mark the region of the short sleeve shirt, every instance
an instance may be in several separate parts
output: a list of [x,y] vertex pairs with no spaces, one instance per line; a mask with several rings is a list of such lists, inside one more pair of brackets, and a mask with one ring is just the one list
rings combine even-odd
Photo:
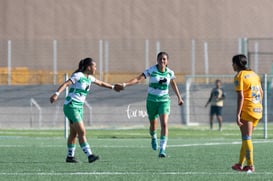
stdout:
[[160,72],[157,67],[157,65],[155,65],[145,70],[143,73],[146,79],[148,76],[149,78],[148,94],[147,99],[148,101],[159,102],[163,102],[168,101],[170,100],[169,93],[169,85],[171,80],[176,78],[173,71],[167,67],[166,66],[165,72]]
[[243,108],[242,106],[242,111],[248,112],[252,117],[255,117],[260,118],[262,113],[262,90],[260,81],[260,77],[254,72],[249,70],[244,70],[242,71],[241,71],[234,77],[235,91],[243,91],[244,99]]
[[224,99],[225,97],[225,93],[223,89],[221,88],[216,88],[216,87],[212,89],[210,99],[211,97],[211,101],[210,101],[212,106],[216,106],[223,107],[224,103],[223,97]]
[[77,106],[81,106],[84,104],[87,95],[90,90],[91,84],[96,81],[96,79],[95,77],[90,75],[87,77],[81,72],[76,72],[75,74],[74,72],[70,78],[73,84],[69,87],[69,92],[64,102],[64,104],[68,104],[73,101],[73,105]]

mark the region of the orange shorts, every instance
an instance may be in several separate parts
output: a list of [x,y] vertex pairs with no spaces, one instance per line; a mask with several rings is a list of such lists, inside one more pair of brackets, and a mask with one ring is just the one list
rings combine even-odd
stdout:
[[243,112],[242,110],[241,115],[241,119],[246,121],[250,121],[253,122],[253,127],[256,127],[259,122],[261,118],[261,117],[258,119],[250,115],[246,112]]

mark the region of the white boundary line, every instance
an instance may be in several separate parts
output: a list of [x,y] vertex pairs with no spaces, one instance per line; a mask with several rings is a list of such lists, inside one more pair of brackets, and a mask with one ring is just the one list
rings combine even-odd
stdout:
[[[225,145],[234,145],[241,144],[241,141],[234,141],[230,142],[212,142],[202,143],[184,144],[178,144],[174,145],[170,144],[166,146],[170,148],[181,147],[191,147],[204,146],[208,146]],[[103,146],[97,145],[92,147],[101,148],[145,148],[150,146],[140,146],[142,145],[130,146],[123,145]],[[9,148],[15,147],[13,148],[22,147],[20,148],[27,147],[32,147],[32,145],[0,145],[0,148]],[[41,148],[52,147],[66,147],[62,145],[36,145],[35,147]],[[273,140],[261,140],[257,141],[253,141],[253,144],[273,143]]]
[[[231,142],[219,142],[203,143],[190,144],[174,145],[168,145],[168,147],[186,147],[201,146],[208,146],[223,145],[234,145],[241,144],[241,141],[235,141]],[[265,140],[261,141],[253,141],[253,144],[271,143],[273,143],[273,140]]]
[[[178,175],[176,176],[183,175],[229,175],[248,174],[245,172],[239,172],[233,171],[235,172],[153,172],[155,173],[147,172],[57,172],[53,173],[43,172],[39,172],[17,173],[11,173],[5,172],[1,173],[0,171],[0,176],[50,176],[77,175],[129,175]],[[207,146],[224,145],[237,144],[241,144],[241,142],[237,141],[235,142],[217,142],[205,143],[197,144],[199,143],[193,144],[169,145],[168,147],[181,147],[202,146]],[[102,147],[123,148],[128,148],[141,147],[139,146],[96,146],[98,147]],[[269,143],[273,143],[273,140],[263,140],[261,141],[255,141],[252,143],[258,144]],[[254,175],[273,175],[273,172],[255,172]],[[24,147],[24,145],[0,145],[0,147]],[[42,145],[39,147],[56,147],[56,145]],[[140,146],[143,147],[149,147],[147,146]]]
[[[45,172],[17,173],[0,173],[0,176],[52,176],[75,175],[233,175],[244,174],[248,174],[250,173],[244,172],[239,172],[236,171],[232,172],[153,172],[155,173],[147,172],[57,172],[53,173]],[[250,174],[258,175],[273,175],[273,172],[255,172],[253,173]]]

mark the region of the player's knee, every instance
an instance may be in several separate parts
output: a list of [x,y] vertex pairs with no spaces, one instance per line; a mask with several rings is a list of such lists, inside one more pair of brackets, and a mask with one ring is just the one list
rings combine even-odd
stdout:
[[86,135],[86,133],[85,129],[81,129],[81,128],[77,130],[77,133],[79,137],[82,137]]
[[161,124],[161,128],[164,129],[166,129],[168,127],[167,122],[162,122]]

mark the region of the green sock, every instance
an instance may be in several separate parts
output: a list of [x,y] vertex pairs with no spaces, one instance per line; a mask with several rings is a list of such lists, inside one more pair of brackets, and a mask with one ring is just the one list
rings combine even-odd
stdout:
[[156,131],[150,131],[150,133],[151,137],[156,139],[157,137]]

